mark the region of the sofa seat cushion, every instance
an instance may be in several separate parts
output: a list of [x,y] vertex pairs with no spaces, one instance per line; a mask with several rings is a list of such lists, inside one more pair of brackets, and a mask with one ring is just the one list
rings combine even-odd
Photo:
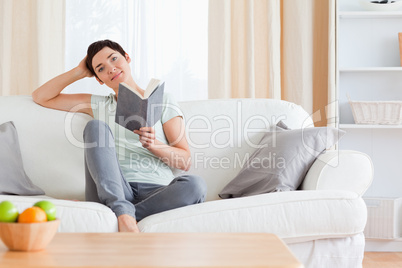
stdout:
[[20,213],[27,208],[31,206],[38,201],[45,199],[51,201],[57,208],[56,217],[60,219],[60,224],[58,232],[117,232],[118,230],[117,220],[115,214],[107,207],[99,203],[67,200],[55,199],[45,196],[32,196],[27,197],[6,195],[0,195],[0,202],[6,200],[12,202],[17,208]]
[[153,215],[146,218],[139,222],[139,227],[142,232],[261,232],[274,233],[289,243],[309,241],[317,239],[351,236],[363,232],[366,221],[367,212],[365,203],[356,193],[345,191],[335,191],[324,190],[320,191],[297,191],[272,193],[226,200],[217,200],[180,208]]

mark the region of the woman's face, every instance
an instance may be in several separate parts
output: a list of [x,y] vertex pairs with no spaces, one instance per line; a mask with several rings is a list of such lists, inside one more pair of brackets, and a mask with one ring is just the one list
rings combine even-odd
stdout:
[[131,69],[129,65],[131,60],[127,54],[124,56],[118,52],[108,47],[105,47],[95,55],[92,60],[92,65],[100,83],[105,84],[116,91],[118,89],[119,83],[127,81],[131,78]]

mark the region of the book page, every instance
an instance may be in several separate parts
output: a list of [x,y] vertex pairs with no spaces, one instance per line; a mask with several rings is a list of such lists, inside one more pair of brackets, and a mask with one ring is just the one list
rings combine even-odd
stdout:
[[144,94],[144,98],[148,98],[158,86],[160,84],[160,80],[153,78],[152,78],[149,83],[146,89]]
[[128,85],[125,83],[124,82],[120,83],[121,85],[130,90],[142,99],[144,99],[144,98],[139,92]]

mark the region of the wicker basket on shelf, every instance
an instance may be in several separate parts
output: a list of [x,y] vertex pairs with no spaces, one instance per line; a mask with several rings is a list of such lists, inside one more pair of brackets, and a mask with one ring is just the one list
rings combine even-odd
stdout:
[[352,101],[348,95],[348,100],[351,107],[354,119],[356,124],[402,124],[402,101]]

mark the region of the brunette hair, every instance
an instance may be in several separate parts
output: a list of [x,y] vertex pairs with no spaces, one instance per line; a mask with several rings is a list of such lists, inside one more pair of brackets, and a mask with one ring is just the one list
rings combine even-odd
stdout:
[[126,52],[124,50],[119,44],[113,41],[109,40],[105,39],[107,40],[103,40],[97,41],[93,43],[88,47],[87,54],[86,63],[87,67],[94,76],[98,78],[92,65],[92,61],[94,56],[101,50],[105,47],[108,47],[118,52],[125,57]]

